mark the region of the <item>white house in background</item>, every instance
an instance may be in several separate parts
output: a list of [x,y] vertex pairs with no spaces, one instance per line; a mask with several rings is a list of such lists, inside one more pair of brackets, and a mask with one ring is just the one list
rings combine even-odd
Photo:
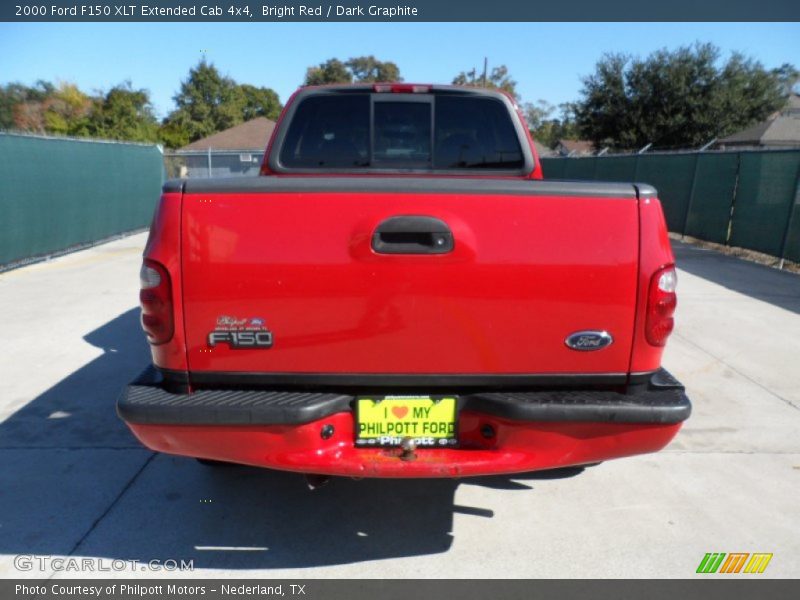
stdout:
[[557,144],[555,150],[560,156],[569,156],[573,157],[580,156],[589,156],[594,154],[595,150],[594,145],[591,141],[583,140],[560,139]]
[[743,130],[721,139],[717,143],[717,147],[722,149],[745,148],[763,148],[767,149],[800,148],[800,96],[793,94],[789,99],[786,106],[783,110],[772,115],[766,120]]
[[554,157],[558,154],[555,151],[549,148],[542,143],[535,139],[534,140],[534,145],[537,153],[540,158]]
[[275,122],[264,117],[259,117],[206,137],[195,141],[181,148],[175,154],[180,164],[179,171],[173,175],[190,178],[209,177],[253,176],[258,174],[266,145],[275,127]]

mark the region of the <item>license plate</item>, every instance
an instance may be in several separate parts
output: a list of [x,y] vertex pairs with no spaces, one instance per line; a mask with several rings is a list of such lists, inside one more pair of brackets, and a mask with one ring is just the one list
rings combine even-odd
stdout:
[[356,399],[356,445],[361,446],[373,446],[388,447],[399,446],[405,438],[413,440],[417,447],[454,447],[457,443],[457,398],[452,396],[363,396]]

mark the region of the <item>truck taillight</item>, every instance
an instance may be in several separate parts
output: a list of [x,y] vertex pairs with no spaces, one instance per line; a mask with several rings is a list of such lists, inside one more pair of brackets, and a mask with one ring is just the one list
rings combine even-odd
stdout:
[[677,276],[674,266],[670,265],[659,269],[651,279],[648,297],[645,331],[647,341],[653,346],[664,346],[674,327],[674,321],[673,317],[677,302],[676,292]]
[[172,339],[174,326],[173,319],[173,307],[169,274],[164,266],[152,260],[145,259],[140,270],[140,282],[141,323],[150,343],[155,345],[164,343]]
[[387,83],[389,84],[379,83],[373,85],[373,91],[377,93],[428,93],[431,87],[430,85],[420,84]]

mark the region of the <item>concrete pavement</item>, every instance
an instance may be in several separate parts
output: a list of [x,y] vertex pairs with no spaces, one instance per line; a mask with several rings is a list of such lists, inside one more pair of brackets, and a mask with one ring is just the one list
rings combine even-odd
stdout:
[[[120,388],[148,363],[149,353],[138,326],[137,275],[145,236],[141,234],[0,275],[0,303],[5,346],[0,375],[0,577],[87,577],[94,573],[55,570],[47,561],[26,572],[15,569],[15,555],[34,555],[102,559],[91,564],[109,567],[111,561],[193,560],[195,571],[177,574],[182,577],[582,577],[691,577],[705,552],[772,552],[774,556],[763,577],[796,577],[800,572],[800,329],[800,277],[675,243],[680,270],[678,326],[668,348],[664,365],[686,384],[695,412],[673,444],[663,453],[614,461],[589,469],[459,481],[336,480],[311,494],[297,475],[246,468],[208,469],[189,459],[155,455],[140,446],[116,417],[113,403]],[[127,563],[123,570],[95,572],[94,576],[175,576],[167,572],[144,573]]]

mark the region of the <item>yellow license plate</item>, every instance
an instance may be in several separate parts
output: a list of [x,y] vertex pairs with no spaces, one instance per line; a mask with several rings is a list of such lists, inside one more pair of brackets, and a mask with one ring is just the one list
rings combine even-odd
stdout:
[[453,396],[363,396],[356,399],[356,445],[361,446],[398,446],[407,438],[413,441],[417,447],[451,447],[457,445],[457,398]]

